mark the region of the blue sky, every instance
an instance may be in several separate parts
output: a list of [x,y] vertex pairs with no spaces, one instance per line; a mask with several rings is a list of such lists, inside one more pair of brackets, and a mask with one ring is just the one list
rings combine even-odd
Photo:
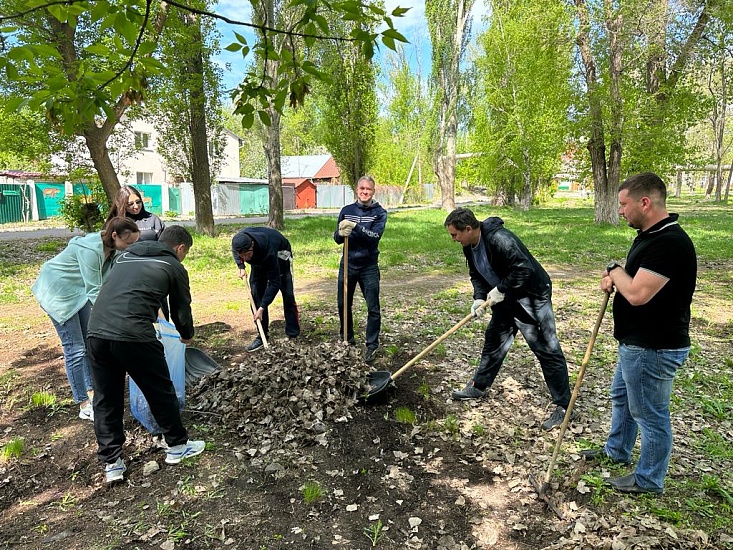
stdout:
[[[398,6],[412,8],[405,16],[394,20],[395,27],[411,42],[407,46],[408,58],[415,68],[419,57],[423,78],[428,75],[430,67],[430,42],[425,15],[425,6],[423,0],[385,0],[385,7],[389,13]],[[228,64],[229,68],[224,68],[224,84],[226,89],[230,89],[240,82],[246,64],[240,53],[223,52],[214,60],[224,67]],[[220,0],[215,8],[216,12],[231,19],[250,22],[250,10],[249,3],[245,0]],[[222,35],[221,40],[222,48],[234,41],[232,31],[235,30],[250,40],[254,35],[245,27],[234,27],[220,21],[217,26]],[[477,0],[472,11],[474,36],[486,11],[483,0]],[[378,61],[388,49],[382,46],[377,55]]]

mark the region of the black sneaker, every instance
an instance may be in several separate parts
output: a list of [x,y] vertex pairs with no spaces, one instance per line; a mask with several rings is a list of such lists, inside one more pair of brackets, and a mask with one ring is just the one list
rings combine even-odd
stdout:
[[376,357],[377,350],[376,346],[375,348],[367,348],[364,359],[366,363],[370,363],[374,361]]
[[[546,421],[542,423],[541,428],[546,431],[551,429],[562,424],[564,420],[566,412],[565,408],[557,406],[550,416]],[[569,420],[573,420],[578,415],[573,411]]]
[[246,348],[248,352],[252,352],[257,350],[263,347],[263,343],[262,339],[258,336],[253,341],[250,345]]
[[473,380],[467,384],[463,390],[452,391],[451,397],[455,400],[461,400],[478,399],[484,397],[485,393],[485,390],[481,390],[475,387]]

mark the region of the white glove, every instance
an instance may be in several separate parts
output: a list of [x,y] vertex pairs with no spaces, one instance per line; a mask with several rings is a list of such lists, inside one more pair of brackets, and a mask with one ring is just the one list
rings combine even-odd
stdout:
[[351,233],[353,229],[357,224],[352,221],[344,219],[339,224],[338,234],[343,237],[348,237]]
[[500,292],[495,286],[489,293],[487,299],[491,308],[505,299],[505,294]]
[[485,313],[485,307],[484,309],[485,300],[475,299],[471,307],[471,312],[474,317],[478,318],[482,317]]

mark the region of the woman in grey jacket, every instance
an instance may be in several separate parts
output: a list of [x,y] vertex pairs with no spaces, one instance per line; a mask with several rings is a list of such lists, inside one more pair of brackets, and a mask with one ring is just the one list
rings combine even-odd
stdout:
[[144,204],[143,195],[135,187],[127,185],[123,185],[118,192],[116,197],[111,207],[105,224],[115,217],[120,216],[124,216],[133,220],[140,230],[140,236],[139,240],[143,241],[150,240],[157,240],[161,232],[165,229],[165,225],[159,217],[153,213],[146,210]]
[[93,420],[93,409],[87,393],[92,390],[92,382],[86,355],[86,343],[87,327],[92,307],[112,264],[111,260],[116,250],[123,250],[139,239],[140,232],[134,221],[128,218],[118,217],[109,221],[106,230],[71,239],[63,251],[42,265],[39,275],[31,290],[41,307],[49,316],[61,340],[63,349],[66,372],[75,402],[80,405],[79,418]]

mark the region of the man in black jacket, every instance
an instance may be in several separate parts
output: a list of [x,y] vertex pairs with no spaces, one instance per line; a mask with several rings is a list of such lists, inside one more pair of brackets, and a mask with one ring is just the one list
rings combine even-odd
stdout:
[[549,276],[518,237],[504,227],[501,218],[491,217],[479,223],[472,211],[465,208],[458,208],[449,214],[444,223],[453,240],[461,244],[468,264],[474,300],[471,310],[477,318],[484,314],[484,301],[491,307],[492,316],[485,333],[485,339],[480,361],[472,381],[462,390],[451,393],[454,399],[472,399],[481,398],[494,381],[518,331],[522,334],[539,362],[556,408],[542,425],[543,429],[548,430],[562,423],[570,400],[570,393],[566,361],[556,334],[555,321],[551,301],[552,286]]
[[[292,252],[290,242],[277,230],[266,227],[250,227],[240,231],[232,238],[232,252],[234,260],[238,267],[240,279],[245,276],[245,261],[252,266],[249,281],[255,306],[254,321],[260,320],[266,338],[269,330],[269,321],[268,306],[272,303],[278,292],[282,294],[285,322],[285,334],[291,338],[296,338],[300,332],[299,314],[295,299],[292,269]],[[258,336],[246,349],[251,352],[263,347],[263,340]]]
[[102,287],[89,320],[87,346],[94,391],[93,399],[95,432],[97,437],[99,459],[106,464],[105,472],[108,483],[122,480],[126,467],[121,455],[125,439],[123,425],[125,374],[129,374],[145,396],[153,416],[162,429],[167,445],[166,464],[177,464],[183,459],[201,454],[205,447],[204,441],[190,441],[181,420],[178,401],[165,358],[163,345],[156,337],[154,325],[160,305],[168,295],[172,320],[181,335],[181,342],[190,343],[194,333],[188,275],[181,263],[193,242],[190,234],[182,226],[170,226],[161,233],[158,241],[137,242],[116,258],[108,279]]

